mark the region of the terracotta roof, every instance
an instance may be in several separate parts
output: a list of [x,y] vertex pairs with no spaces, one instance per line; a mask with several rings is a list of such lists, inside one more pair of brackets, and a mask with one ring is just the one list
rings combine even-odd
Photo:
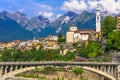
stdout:
[[0,42],[0,44],[5,44],[2,42]]
[[88,34],[92,32],[96,32],[93,30],[87,29],[89,30],[78,30],[73,32],[75,33],[86,34]]
[[120,15],[117,15],[117,17],[120,17]]

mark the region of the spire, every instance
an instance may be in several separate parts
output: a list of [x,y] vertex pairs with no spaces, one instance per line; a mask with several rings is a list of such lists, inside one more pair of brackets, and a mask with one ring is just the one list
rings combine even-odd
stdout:
[[97,2],[97,8],[99,8],[99,4]]
[[100,32],[101,31],[100,18],[100,11],[99,4],[97,4],[96,13],[96,32]]
[[97,2],[97,6],[96,11],[100,11],[99,4]]
[[75,27],[75,24],[72,24],[71,27]]

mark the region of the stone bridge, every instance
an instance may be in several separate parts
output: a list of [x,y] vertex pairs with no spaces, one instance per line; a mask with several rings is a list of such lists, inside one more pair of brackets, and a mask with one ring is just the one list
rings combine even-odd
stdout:
[[5,80],[5,78],[13,76],[19,73],[34,69],[38,67],[54,67],[52,66],[66,68],[71,67],[75,68],[75,67],[84,69],[85,70],[90,71],[97,74],[101,75],[110,80],[120,80],[119,74],[120,70],[120,68],[119,63],[107,62],[78,62],[62,61],[46,61],[42,62],[0,62],[0,80]]

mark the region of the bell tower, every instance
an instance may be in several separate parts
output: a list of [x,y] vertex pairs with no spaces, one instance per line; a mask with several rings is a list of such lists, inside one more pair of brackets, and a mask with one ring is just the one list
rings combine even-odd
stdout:
[[98,4],[97,3],[96,15],[96,32],[101,32],[101,28],[100,19],[100,9]]

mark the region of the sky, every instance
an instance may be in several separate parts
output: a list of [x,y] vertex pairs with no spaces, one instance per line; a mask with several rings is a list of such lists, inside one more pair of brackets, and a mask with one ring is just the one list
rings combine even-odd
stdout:
[[43,15],[43,16],[52,20],[57,18],[66,13],[69,11],[72,11],[78,14],[82,13],[84,11],[95,12],[97,4],[99,4],[101,12],[104,15],[115,15],[120,14],[120,0],[0,0],[0,11],[5,10],[11,12],[19,11],[24,13],[29,17],[37,16],[39,15]]

